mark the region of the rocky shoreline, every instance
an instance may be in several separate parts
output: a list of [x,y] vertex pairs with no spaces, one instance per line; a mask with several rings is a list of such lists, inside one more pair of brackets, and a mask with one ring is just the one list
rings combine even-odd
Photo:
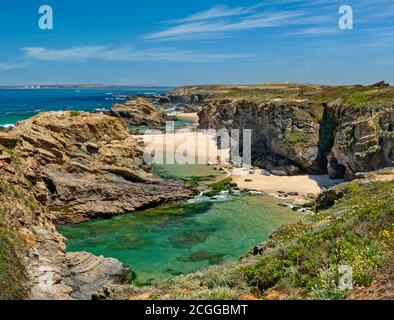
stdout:
[[141,156],[142,152],[134,138],[129,135],[127,127],[123,120],[100,114],[92,114],[76,112],[57,112],[42,114],[20,123],[12,131],[0,134],[0,146],[1,202],[0,209],[8,229],[14,230],[20,240],[22,249],[12,248],[21,259],[27,274],[21,286],[30,299],[61,299],[86,298],[102,285],[120,281],[121,275],[125,273],[125,267],[113,259],[107,259],[84,253],[72,255],[66,254],[64,239],[56,230],[55,224],[64,223],[76,223],[97,218],[102,218],[155,206],[167,202],[184,200],[194,195],[195,189],[178,182],[163,182],[144,168]]
[[[162,181],[148,170],[142,160],[142,150],[136,139],[129,134],[128,124],[159,127],[169,119],[164,111],[156,106],[175,105],[182,111],[199,110],[200,128],[253,129],[252,143],[254,164],[275,175],[318,174],[328,173],[332,179],[345,178],[350,180],[360,177],[360,173],[393,166],[394,146],[394,96],[392,87],[310,87],[301,85],[269,86],[255,88],[208,86],[179,88],[168,95],[132,99],[124,105],[115,105],[109,115],[73,111],[44,113],[22,122],[11,130],[0,132],[0,198],[1,228],[9,254],[20,259],[20,275],[11,292],[5,292],[5,298],[54,299],[88,299],[106,287],[121,283],[130,271],[117,260],[94,256],[88,253],[66,253],[65,238],[56,231],[56,224],[77,223],[98,218],[106,218],[167,203],[185,200],[197,194],[195,189],[180,182]],[[318,197],[318,203],[331,207],[340,193],[334,188]],[[367,100],[360,106],[356,99],[360,94]],[[10,274],[15,266],[5,265]]]

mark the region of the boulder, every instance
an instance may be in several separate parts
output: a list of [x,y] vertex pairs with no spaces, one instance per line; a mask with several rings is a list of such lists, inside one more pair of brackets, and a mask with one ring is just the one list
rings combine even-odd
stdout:
[[127,124],[134,125],[143,125],[148,126],[154,128],[158,128],[165,125],[167,118],[166,112],[161,108],[154,105],[148,98],[144,97],[134,97],[127,101],[123,104],[117,104],[113,105],[110,111],[110,115],[112,116],[121,118],[125,120]]

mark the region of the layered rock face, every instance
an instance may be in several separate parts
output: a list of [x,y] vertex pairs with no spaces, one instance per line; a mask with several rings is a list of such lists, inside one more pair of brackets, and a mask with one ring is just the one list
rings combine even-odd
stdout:
[[367,172],[394,165],[394,106],[376,107],[367,107],[357,112],[351,111],[346,108],[334,105],[329,105],[326,109],[336,124],[334,143],[331,152],[328,157],[328,171],[332,177],[340,176],[343,171],[345,171],[345,177],[352,178],[356,172]]
[[107,259],[84,253],[66,254],[64,239],[56,230],[54,223],[78,222],[93,218],[114,215],[156,205],[168,201],[184,199],[193,195],[194,190],[179,183],[162,182],[155,176],[143,170],[141,151],[133,138],[129,136],[126,124],[120,119],[103,115],[71,112],[58,112],[41,114],[20,124],[13,130],[7,133],[0,133],[0,201],[1,225],[5,224],[7,229],[16,234],[18,240],[10,242],[19,257],[26,272],[26,279],[18,285],[26,291],[26,296],[33,299],[89,299],[93,293],[112,283],[117,283],[127,274],[127,268],[114,259]]
[[[80,257],[88,255],[83,253],[66,254],[65,238],[58,233],[53,223],[54,215],[38,199],[42,200],[44,183],[37,181],[36,185],[32,185],[30,172],[24,170],[26,165],[13,150],[0,146],[0,199],[1,225],[14,235],[11,248],[8,248],[7,256],[13,252],[18,256],[19,262],[14,262],[7,267],[13,282],[5,285],[4,289],[0,284],[0,290],[7,291],[0,293],[2,297],[8,299],[19,299],[23,298],[36,299],[61,299],[68,300],[77,298],[84,299],[90,299],[92,295],[108,284],[118,284],[128,272],[127,268],[122,264],[114,259],[107,259],[89,254],[90,259],[83,264]],[[9,257],[1,255],[0,259],[2,264],[8,261]],[[79,265],[83,265],[83,269],[75,269]],[[82,275],[86,282],[79,281]],[[88,282],[90,286],[86,287]]]
[[199,114],[200,120],[200,127],[206,129],[211,128],[220,129],[224,128],[228,130],[235,129],[248,129],[252,129],[252,158],[255,164],[272,171],[283,171],[290,175],[303,171],[319,173],[321,169],[321,159],[319,153],[319,125],[312,120],[312,116],[305,111],[303,106],[291,105],[280,105],[275,103],[265,104],[244,100],[221,100],[207,102]]
[[323,103],[319,105],[303,102],[282,103],[229,99],[207,101],[199,115],[201,128],[230,129],[252,129],[252,157],[255,165],[265,168],[276,174],[286,173],[290,175],[302,172],[317,174],[329,173],[332,178],[352,178],[356,172],[365,172],[393,165],[394,135],[394,106],[386,106],[354,108],[344,105],[338,100],[330,104]]
[[161,182],[158,178],[143,169],[142,151],[134,139],[129,135],[126,124],[120,119],[98,114],[75,114],[71,112],[42,114],[24,122],[12,131],[4,135],[0,135],[0,144],[12,149],[18,156],[32,184],[39,186],[42,193],[36,196],[44,204],[51,208],[57,223],[74,223],[100,217],[106,217],[160,204],[166,201],[172,201],[184,199],[189,197],[194,193],[191,189],[176,182]]
[[144,125],[155,128],[165,125],[167,118],[166,112],[161,108],[154,105],[148,98],[144,97],[134,97],[129,100],[123,104],[114,104],[110,111],[110,115],[124,119],[128,124],[133,125]]

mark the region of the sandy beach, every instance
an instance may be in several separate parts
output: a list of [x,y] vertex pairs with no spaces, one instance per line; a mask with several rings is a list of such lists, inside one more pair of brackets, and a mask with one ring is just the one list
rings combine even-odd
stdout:
[[302,195],[312,194],[316,195],[320,193],[324,187],[331,187],[343,181],[341,180],[332,180],[326,175],[309,175],[287,176],[266,176],[261,173],[261,170],[254,170],[253,174],[249,174],[250,169],[236,168],[232,170],[232,174],[233,182],[237,183],[239,188],[244,189],[251,189],[268,193],[274,193],[272,194],[283,193],[296,192]]
[[231,174],[233,181],[237,184],[240,189],[249,189],[274,194],[296,192],[301,196],[305,196],[309,194],[318,195],[325,187],[326,189],[344,181],[340,180],[332,180],[326,175],[273,176],[275,175],[266,176],[258,169],[253,170],[245,168],[233,168],[228,162],[229,150],[219,150],[212,136],[202,132],[191,131],[186,129],[177,131],[173,134],[155,134],[151,135],[135,136],[138,139],[143,142],[145,152],[155,155],[156,163],[161,164],[165,163],[170,164],[174,163],[181,164],[201,164],[222,165]]
[[192,131],[189,129],[181,129],[174,133],[145,135],[135,136],[138,140],[143,141],[144,151],[149,154],[155,155],[155,164],[210,164],[215,165],[225,163],[229,156],[229,149],[219,150],[215,141],[210,135],[202,132]]

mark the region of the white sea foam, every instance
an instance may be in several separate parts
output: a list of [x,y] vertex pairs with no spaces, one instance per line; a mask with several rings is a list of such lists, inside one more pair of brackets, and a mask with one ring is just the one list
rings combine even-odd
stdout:
[[16,126],[13,124],[0,124],[0,127],[8,129],[13,128]]

